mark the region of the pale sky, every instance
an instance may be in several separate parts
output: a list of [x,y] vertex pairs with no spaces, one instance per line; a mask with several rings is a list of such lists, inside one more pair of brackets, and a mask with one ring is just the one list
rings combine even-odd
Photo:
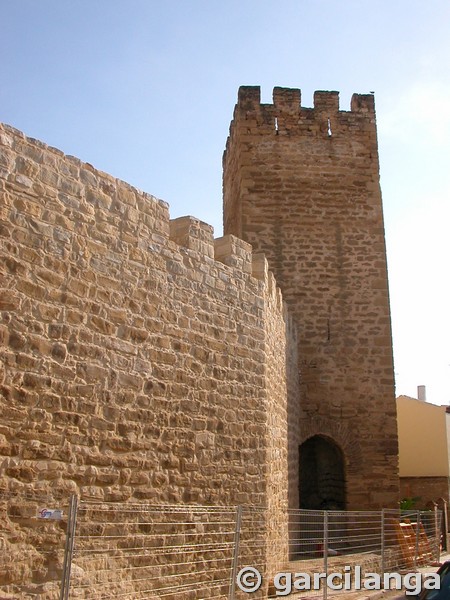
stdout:
[[450,2],[443,0],[199,0],[0,0],[0,120],[170,203],[172,217],[190,214],[214,225],[216,237],[222,233],[221,160],[239,85],[261,85],[263,102],[270,102],[273,86],[301,87],[303,106],[312,106],[313,90],[340,90],[341,108],[349,111],[351,94],[375,91],[390,284],[397,394],[416,396],[417,385],[427,385],[427,400],[440,405],[450,402],[449,236],[450,218]]

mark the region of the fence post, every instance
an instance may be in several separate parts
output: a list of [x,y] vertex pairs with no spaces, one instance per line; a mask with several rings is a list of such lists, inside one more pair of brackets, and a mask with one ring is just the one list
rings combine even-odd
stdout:
[[381,512],[381,575],[383,575],[385,571],[385,509],[383,508]]
[[73,494],[70,498],[66,537],[64,557],[61,586],[60,600],[68,600],[69,596],[70,578],[73,554],[77,518],[78,504],[78,497]]
[[440,560],[440,552],[441,530],[441,523],[438,523],[438,507],[436,503],[434,506],[434,515],[435,535],[436,543],[435,560],[438,561]]
[[239,552],[240,536],[242,517],[242,506],[236,506],[236,516],[235,529],[233,549],[233,559],[232,564],[230,585],[229,592],[229,600],[235,600],[235,593],[237,572]]
[[448,509],[447,511],[448,504],[446,500],[443,500],[443,507],[441,515],[441,529],[443,533],[443,549],[448,552]]
[[414,565],[415,570],[417,567],[419,552],[420,527],[420,511],[417,511],[417,515],[416,520],[417,521],[416,526],[416,535],[415,548]]
[[[323,554],[324,572],[328,577],[328,553],[329,531],[329,526],[328,511],[324,511],[324,518],[323,525],[324,529],[323,534]],[[323,600],[327,600],[327,588],[326,581],[324,584],[322,581],[323,589]]]

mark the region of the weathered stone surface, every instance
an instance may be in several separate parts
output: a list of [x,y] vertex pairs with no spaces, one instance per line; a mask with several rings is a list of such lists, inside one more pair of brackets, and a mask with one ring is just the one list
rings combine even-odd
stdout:
[[[300,418],[300,442],[317,435],[333,441],[343,452],[347,509],[375,509],[384,506],[396,506],[398,501],[398,455],[392,347],[374,103],[371,95],[353,97],[351,111],[339,111],[337,92],[315,92],[313,109],[300,107],[300,90],[274,88],[274,104],[261,104],[259,87],[240,87],[224,158],[224,232],[243,239],[252,245],[254,254],[254,274],[264,276],[264,266],[255,267],[255,254],[264,253],[298,328],[298,370],[301,375],[301,396],[297,401]],[[290,455],[290,479],[294,482],[298,467],[298,456],[294,450]],[[384,476],[382,483],[377,475],[381,468]]]
[[[49,499],[75,493],[83,498],[110,501],[142,500],[161,503],[235,504],[243,502],[262,507],[271,506],[273,515],[287,504],[287,389],[296,387],[296,372],[287,373],[285,359],[296,362],[295,333],[273,280],[266,269],[253,278],[251,247],[232,236],[214,246],[211,227],[191,217],[169,221],[168,205],[8,127],[0,127],[0,138],[6,145],[6,159],[2,162],[0,262],[1,275],[0,306],[1,373],[0,493],[36,491]],[[28,522],[33,531],[28,546],[52,544],[38,523]],[[45,570],[34,575],[36,582],[47,577]],[[8,578],[27,578],[12,569]]]
[[[259,558],[274,573],[287,560],[288,520],[283,510],[299,506],[299,445],[315,435],[332,440],[344,454],[347,508],[364,509],[396,505],[398,500],[397,445],[390,323],[373,96],[354,96],[350,112],[339,111],[337,92],[316,92],[314,110],[300,107],[300,90],[274,88],[274,105],[261,105],[259,88],[241,88],[224,157],[224,237],[213,241],[212,227],[190,216],[170,221],[167,204],[7,126],[0,126],[0,409],[0,493],[42,493],[49,501],[75,493],[85,499],[110,502],[142,501],[155,503],[248,504],[266,509],[259,526],[262,541]],[[56,540],[29,518],[24,529],[9,522],[7,545],[12,558],[7,582],[30,580],[48,586],[50,568],[14,567],[14,557],[29,551],[42,561],[37,549]],[[271,552],[263,544],[270,538]]]

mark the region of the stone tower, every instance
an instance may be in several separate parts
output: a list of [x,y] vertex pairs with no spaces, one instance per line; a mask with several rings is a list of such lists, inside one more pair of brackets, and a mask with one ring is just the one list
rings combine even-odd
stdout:
[[315,92],[313,108],[302,108],[299,89],[274,88],[273,104],[260,104],[260,87],[241,87],[224,156],[224,233],[238,236],[251,244],[254,250],[265,254],[297,324],[300,379],[298,451],[291,451],[289,473],[299,472],[299,503],[302,508],[372,509],[398,504],[398,451],[390,313],[374,102],[373,95],[353,95],[350,111],[340,111],[338,92]]

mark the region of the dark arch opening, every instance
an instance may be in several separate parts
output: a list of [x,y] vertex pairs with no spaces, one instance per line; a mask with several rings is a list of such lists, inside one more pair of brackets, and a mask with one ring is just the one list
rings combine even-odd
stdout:
[[332,441],[324,437],[317,435],[305,441],[300,447],[300,462],[299,485],[300,508],[318,510],[346,510],[345,474],[344,456],[340,448]]

